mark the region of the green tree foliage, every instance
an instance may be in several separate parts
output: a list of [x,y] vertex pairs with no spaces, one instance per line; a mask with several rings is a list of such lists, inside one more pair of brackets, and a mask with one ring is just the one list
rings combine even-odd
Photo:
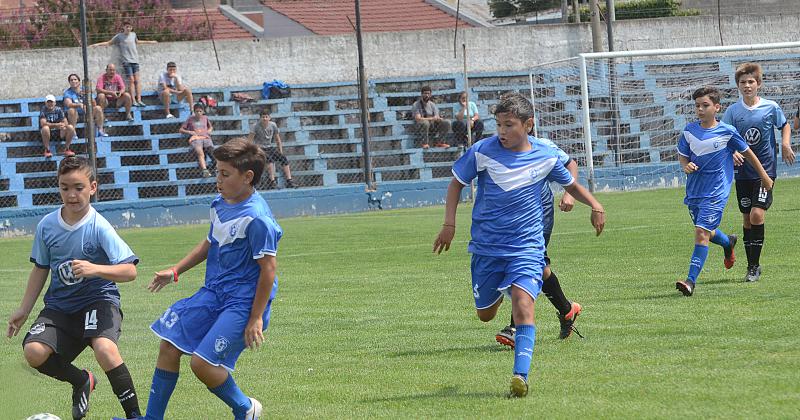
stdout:
[[560,7],[561,1],[559,0],[489,0],[490,11],[495,18],[500,18],[540,11],[547,10]]
[[[89,44],[107,40],[122,29],[122,21],[129,20],[133,23],[134,29],[142,39],[162,41],[178,41],[202,39],[207,38],[208,30],[207,24],[202,20],[194,20],[187,14],[177,13],[172,9],[168,0],[86,0],[87,18],[87,31]],[[31,9],[19,9],[4,14],[0,13],[0,50],[65,47],[80,46],[80,17],[79,2],[75,0],[40,0]]]
[[[632,0],[628,1],[615,3],[615,18],[619,20],[653,18],[680,16],[690,16],[699,15],[701,11],[694,9],[681,10],[681,0]],[[581,21],[587,21],[591,19],[591,13],[588,5],[580,7],[581,17]],[[600,2],[601,15],[605,15],[606,11],[605,2]]]

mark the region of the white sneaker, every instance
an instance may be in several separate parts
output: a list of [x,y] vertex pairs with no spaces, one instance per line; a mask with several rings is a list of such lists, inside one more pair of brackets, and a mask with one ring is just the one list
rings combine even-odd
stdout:
[[173,114],[169,113],[168,112],[165,116],[165,118],[169,119],[171,118],[175,118],[175,116]]
[[251,407],[246,413],[244,420],[260,420],[262,411],[262,406],[260,402],[253,398],[249,398],[251,403]]

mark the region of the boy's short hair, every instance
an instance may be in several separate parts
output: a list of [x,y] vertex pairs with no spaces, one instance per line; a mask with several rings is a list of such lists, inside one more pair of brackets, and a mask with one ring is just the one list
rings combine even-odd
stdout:
[[736,68],[735,75],[735,79],[737,86],[740,79],[743,75],[751,74],[755,77],[756,81],[760,84],[762,83],[762,70],[761,65],[757,63],[748,62],[740,65]]
[[131,20],[124,20],[122,23],[123,27],[126,26],[133,26]]
[[177,68],[177,66],[175,62],[168,62],[166,66],[168,68],[172,67]]
[[713,104],[720,104],[720,96],[721,98],[720,92],[717,88],[710,86],[704,86],[695,90],[692,95],[692,99],[695,100],[704,96],[708,96],[710,100],[711,100]]
[[228,141],[221,146],[214,150],[213,155],[215,159],[231,164],[235,168],[242,173],[252,169],[254,176],[250,184],[254,186],[260,181],[266,164],[266,156],[263,150],[256,144],[243,137],[238,137]]
[[200,109],[205,111],[205,105],[203,104],[204,103],[198,102],[193,105],[193,111],[199,109]]
[[259,114],[260,117],[266,116],[270,116],[270,112],[266,109],[262,109]]
[[70,80],[73,76],[77,78],[79,82],[81,80],[80,76],[78,74],[72,73],[73,74],[69,74],[68,77],[67,81],[69,82]]
[[523,122],[534,117],[534,108],[530,101],[524,96],[517,92],[512,91],[501,95],[499,103],[495,106],[494,114],[509,113]]
[[432,90],[430,86],[429,85],[425,85],[421,87],[420,93],[428,92],[432,92]]
[[61,176],[73,171],[82,170],[85,172],[91,182],[95,182],[95,175],[90,163],[89,160],[84,157],[78,156],[73,156],[69,157],[65,157],[59,164],[57,173],[58,179]]

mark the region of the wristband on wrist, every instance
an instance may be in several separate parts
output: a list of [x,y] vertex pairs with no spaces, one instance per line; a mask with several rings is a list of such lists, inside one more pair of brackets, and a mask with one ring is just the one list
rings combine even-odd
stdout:
[[592,208],[591,210],[592,212],[597,213],[604,214],[605,212],[606,211]]
[[449,224],[445,223],[441,226],[446,227],[450,227],[454,228],[456,227],[455,224]]
[[173,267],[170,269],[172,272],[173,278],[173,282],[177,283],[179,278],[177,270]]

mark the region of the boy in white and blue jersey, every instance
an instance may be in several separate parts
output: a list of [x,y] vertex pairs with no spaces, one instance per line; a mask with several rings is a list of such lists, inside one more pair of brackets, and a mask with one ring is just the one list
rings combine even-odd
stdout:
[[[795,155],[791,147],[791,129],[783,112],[778,103],[758,97],[758,91],[762,85],[762,69],[758,63],[745,63],[736,68],[735,78],[741,97],[740,101],[727,108],[722,121],[735,127],[753,151],[772,180],[776,180],[777,153],[775,133],[776,128],[781,131],[781,153],[784,161],[790,165],[794,163]],[[735,162],[739,166],[735,172],[737,199],[739,209],[743,216],[743,226],[744,242],[748,260],[748,269],[744,280],[750,282],[759,280],[761,274],[760,257],[765,234],[765,215],[772,202],[772,191],[761,184],[758,173],[752,165],[742,161],[740,157],[734,156]]]
[[30,260],[34,264],[20,308],[12,314],[8,322],[7,337],[16,335],[28,317],[50,273],[51,280],[44,297],[44,307],[32,325],[23,342],[24,354],[29,365],[44,374],[72,385],[73,419],[85,418],[89,405],[89,396],[97,383],[91,371],[78,369],[71,363],[87,346],[91,347],[99,364],[106,374],[113,389],[128,417],[133,418],[139,415],[138,401],[130,374],[120,355],[117,344],[121,334],[122,313],[120,307],[120,294],[116,284],[135,280],[138,258],[117,234],[112,226],[90,204],[90,199],[98,187],[91,166],[85,158],[69,157],[62,160],[58,169],[59,191],[64,205],[46,216],[38,223]]
[[541,194],[548,181],[558,182],[579,201],[592,207],[591,220],[599,236],[605,223],[604,208],[589,192],[575,182],[552,148],[541,147],[527,134],[533,126],[533,107],[527,99],[517,93],[502,97],[495,111],[498,135],[476,142],[453,166],[454,177],[448,188],[444,224],[434,243],[433,253],[449,250],[455,231],[456,211],[463,187],[477,177],[477,189],[472,215],[471,240],[467,249],[473,254],[471,266],[473,294],[478,317],[486,323],[494,318],[505,294],[511,297],[513,318],[517,321],[515,358],[509,395],[523,398],[528,392],[527,378],[531,364],[535,337],[534,314],[534,302],[542,287],[542,273],[545,266]]
[[[543,188],[541,198],[543,215],[542,219],[545,248],[545,267],[543,273],[543,282],[541,290],[557,310],[560,327],[559,339],[566,339],[575,331],[574,324],[576,318],[582,311],[582,306],[578,303],[567,299],[560,284],[558,277],[551,267],[547,251],[554,224],[554,193],[547,183]],[[570,156],[550,140],[531,137],[534,147],[547,147],[553,149],[559,157],[559,163],[563,164],[574,178],[577,179],[578,171],[578,165]],[[499,343],[514,348],[516,327],[512,313],[510,323],[495,335],[495,340]],[[574,205],[574,198],[566,191],[560,200],[559,207],[562,211],[567,212],[571,211]]]
[[211,224],[208,235],[192,251],[173,267],[156,273],[148,289],[154,292],[177,280],[179,275],[206,260],[205,284],[194,295],[174,303],[150,328],[162,339],[146,414],[146,419],[163,419],[169,399],[177,382],[181,355],[191,355],[191,366],[194,373],[213,393],[232,409],[235,420],[260,418],[262,406],[256,399],[247,397],[239,388],[231,376],[237,360],[244,349],[258,347],[263,341],[263,332],[269,324],[271,305],[277,291],[276,260],[277,248],[282,232],[268,205],[254,187],[261,177],[265,166],[265,154],[259,147],[243,138],[231,139],[213,152],[217,162],[217,184],[220,195],[211,203]]
[[686,195],[684,202],[689,208],[690,215],[695,226],[695,246],[690,262],[687,280],[676,282],[676,288],[685,296],[692,296],[697,280],[707,258],[709,241],[724,248],[724,265],[727,270],[734,265],[735,259],[734,248],[738,238],[734,235],[727,236],[719,227],[728,198],[733,180],[733,153],[741,153],[759,175],[764,186],[768,191],[772,186],[772,181],[754,154],[734,127],[716,120],[716,114],[720,109],[720,92],[714,87],[703,87],[696,90],[692,95],[698,120],[687,125],[682,132],[677,146],[679,161],[683,170],[687,174]]

